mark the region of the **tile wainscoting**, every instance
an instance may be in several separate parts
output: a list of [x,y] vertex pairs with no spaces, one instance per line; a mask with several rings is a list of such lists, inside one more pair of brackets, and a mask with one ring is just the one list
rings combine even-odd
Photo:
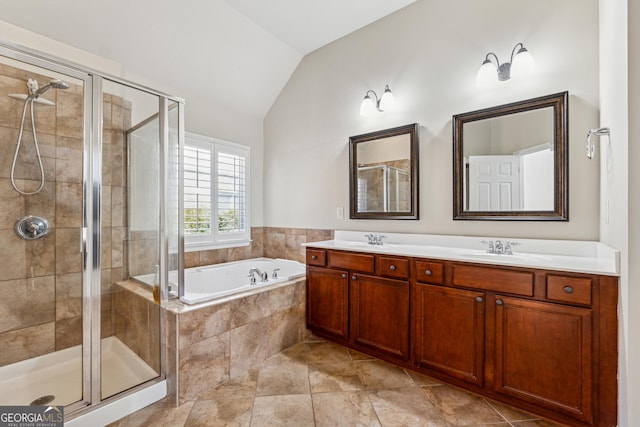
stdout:
[[305,252],[302,243],[333,239],[333,230],[306,229],[300,228],[254,227],[250,230],[252,242],[247,246],[241,247],[189,252],[185,253],[185,268],[204,266],[259,257],[282,258],[305,262]]

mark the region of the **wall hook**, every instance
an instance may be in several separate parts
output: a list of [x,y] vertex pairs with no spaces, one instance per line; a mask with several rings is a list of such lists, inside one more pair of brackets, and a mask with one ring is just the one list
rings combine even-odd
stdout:
[[600,127],[602,128],[590,129],[588,131],[586,141],[586,154],[589,159],[592,159],[594,154],[595,148],[595,141],[592,140],[592,136],[596,136],[600,137],[605,135],[609,137],[610,135],[610,128],[606,127]]

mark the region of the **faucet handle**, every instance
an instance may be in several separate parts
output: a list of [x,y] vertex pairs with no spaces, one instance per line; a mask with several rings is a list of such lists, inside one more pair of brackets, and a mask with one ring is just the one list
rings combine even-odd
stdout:
[[494,253],[494,245],[493,241],[482,240],[481,243],[487,245],[487,252],[490,253]]
[[280,271],[280,268],[276,268],[273,270],[272,277],[272,278],[277,279],[278,277],[278,273],[276,272]]
[[505,253],[511,255],[513,254],[512,249],[513,246],[517,246],[521,244],[518,242],[513,242],[507,241],[509,242],[505,242],[505,246],[504,251]]

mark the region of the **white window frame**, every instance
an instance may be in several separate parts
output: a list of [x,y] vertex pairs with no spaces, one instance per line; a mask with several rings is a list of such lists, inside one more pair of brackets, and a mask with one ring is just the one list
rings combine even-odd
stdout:
[[[251,227],[250,216],[250,157],[251,151],[249,146],[191,133],[185,133],[185,146],[189,146],[208,150],[211,154],[211,211],[212,215],[211,222],[211,233],[206,235],[190,235],[184,234],[185,252],[245,246],[250,244]],[[222,233],[218,231],[218,211],[217,207],[218,197],[218,172],[217,157],[220,152],[241,156],[245,158],[245,231]],[[182,189],[184,192],[184,182]]]

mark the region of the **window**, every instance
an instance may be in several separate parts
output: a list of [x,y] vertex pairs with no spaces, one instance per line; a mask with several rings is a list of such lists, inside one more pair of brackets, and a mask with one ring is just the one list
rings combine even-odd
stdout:
[[185,245],[187,249],[195,250],[219,247],[228,247],[246,244],[250,241],[250,229],[248,204],[249,196],[248,188],[250,151],[249,147],[187,133],[185,140],[184,157],[184,225]]

